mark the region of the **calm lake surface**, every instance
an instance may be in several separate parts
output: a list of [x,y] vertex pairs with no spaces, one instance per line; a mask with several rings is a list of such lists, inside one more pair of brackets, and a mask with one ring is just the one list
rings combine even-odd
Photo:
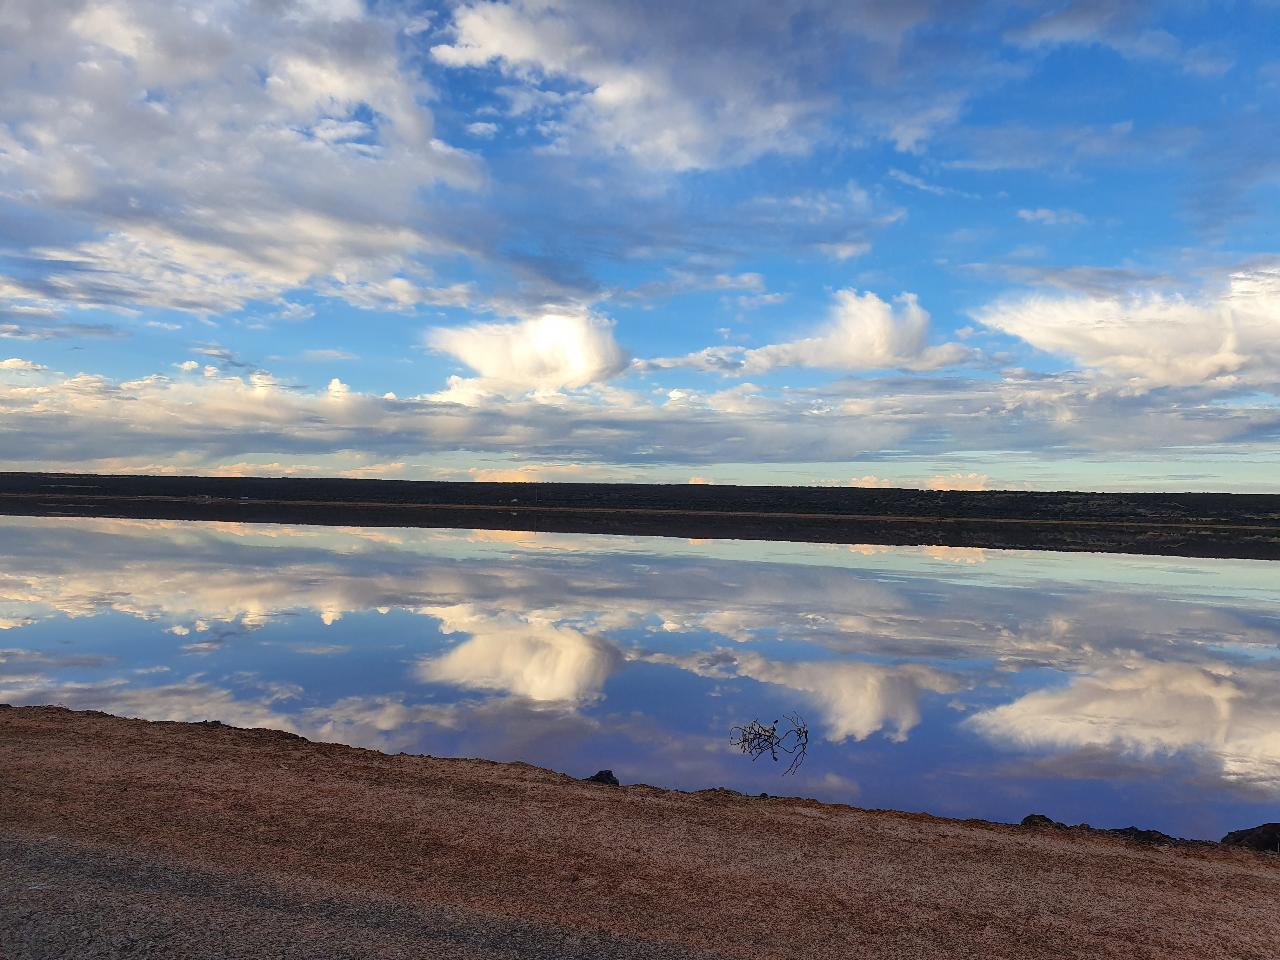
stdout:
[[[607,766],[623,780],[688,789],[718,786],[962,817],[1017,821],[1030,811],[1097,826],[1142,825],[1189,837],[1218,838],[1228,830],[1280,818],[1280,565],[1258,562],[944,548],[909,548],[376,528],[336,528],[71,518],[0,518],[0,703],[53,703],[152,719],[219,720],[238,726],[267,726],[381,750],[522,760],[583,777]],[[766,758],[753,762],[728,745],[733,725],[801,713],[812,730],[807,760],[793,777]]]

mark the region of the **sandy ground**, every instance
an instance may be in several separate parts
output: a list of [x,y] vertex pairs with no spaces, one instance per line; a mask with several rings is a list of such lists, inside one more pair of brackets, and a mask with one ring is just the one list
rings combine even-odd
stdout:
[[646,787],[593,785],[526,765],[385,755],[271,732],[195,724],[150,723],[53,708],[6,708],[0,719],[0,957],[337,957],[922,958],[1275,958],[1280,951],[1280,857],[1210,847],[1154,848],[1103,837],[707,791],[690,795]]

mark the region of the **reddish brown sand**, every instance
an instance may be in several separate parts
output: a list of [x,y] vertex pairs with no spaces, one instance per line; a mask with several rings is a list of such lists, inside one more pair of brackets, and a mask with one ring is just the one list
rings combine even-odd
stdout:
[[267,731],[131,720],[54,708],[0,708],[0,835],[64,840],[93,852],[128,851],[151,860],[334,897],[360,897],[570,930],[603,932],[641,943],[680,945],[717,956],[749,958],[1098,958],[1276,958],[1280,949],[1280,857],[1214,848],[1154,848],[1102,837],[710,791],[688,794],[638,786],[608,788],[526,765],[386,755]]

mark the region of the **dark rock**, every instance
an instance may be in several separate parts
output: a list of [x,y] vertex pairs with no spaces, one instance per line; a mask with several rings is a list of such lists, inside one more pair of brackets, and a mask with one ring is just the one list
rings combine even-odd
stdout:
[[1159,831],[1140,828],[1134,826],[1110,829],[1093,827],[1086,822],[1073,826],[1053,820],[1043,814],[1030,814],[1021,821],[1022,826],[1036,828],[1048,828],[1060,830],[1069,830],[1082,833],[1106,834],[1134,842],[1158,845],[1187,845],[1192,842],[1174,837]]
[[1280,852],[1280,823],[1271,822],[1251,828],[1234,831],[1227,834],[1220,842],[1224,845],[1242,847],[1259,851]]
[[585,782],[591,782],[615,786],[620,785],[619,781],[615,776],[611,770],[599,770],[597,773],[584,779]]
[[1188,842],[1181,838],[1177,838],[1156,830],[1144,829],[1130,826],[1123,828],[1118,828],[1102,831],[1134,842],[1161,845],[1181,845]]
[[1021,825],[1025,827],[1063,829],[1068,829],[1066,824],[1056,821],[1042,814],[1030,814],[1021,821]]

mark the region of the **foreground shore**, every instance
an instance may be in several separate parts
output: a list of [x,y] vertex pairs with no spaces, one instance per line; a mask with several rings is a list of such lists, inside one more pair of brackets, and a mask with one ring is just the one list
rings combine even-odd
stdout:
[[1100,957],[1272,958],[1280,941],[1280,858],[1217,847],[1154,848],[1099,835],[1025,828],[713,791],[683,793],[642,786],[606,787],[526,765],[385,754],[302,739],[286,733],[203,724],[151,723],[52,707],[0,709],[0,957],[80,956],[711,957],[755,958]]

